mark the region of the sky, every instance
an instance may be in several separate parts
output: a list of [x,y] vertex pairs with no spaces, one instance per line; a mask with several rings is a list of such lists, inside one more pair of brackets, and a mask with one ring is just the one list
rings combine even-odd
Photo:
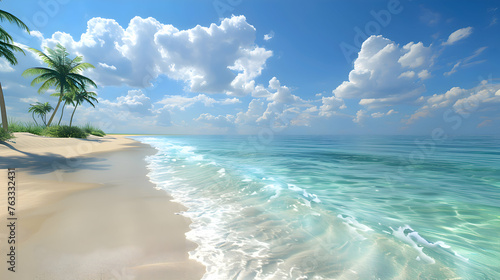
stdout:
[[[91,123],[110,133],[201,134],[249,134],[264,137],[277,134],[424,135],[471,135],[500,134],[500,35],[498,1],[449,1],[387,0],[380,1],[210,0],[156,1],[32,0],[2,0],[0,9],[13,13],[31,28],[30,35],[5,21],[0,24],[21,47],[43,50],[59,43],[66,47],[72,58],[78,55],[96,67],[83,73],[97,82],[98,103],[95,108],[85,104],[77,109],[74,119],[77,124]],[[38,87],[30,85],[33,78],[21,76],[24,69],[44,65],[35,55],[26,50],[26,55],[17,54],[19,65],[12,66],[0,58],[0,75],[9,117],[19,121],[30,121],[29,105],[38,102],[50,102],[54,108],[58,99],[52,95],[54,88],[42,94],[37,93]],[[68,123],[72,107],[67,105],[62,123]]]

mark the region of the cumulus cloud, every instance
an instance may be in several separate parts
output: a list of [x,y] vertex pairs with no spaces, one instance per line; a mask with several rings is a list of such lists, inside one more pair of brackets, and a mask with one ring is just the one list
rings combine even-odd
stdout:
[[299,122],[296,122],[296,118],[300,115],[303,117],[308,117],[303,114],[303,108],[308,108],[312,106],[307,102],[299,97],[291,93],[291,90],[286,86],[281,84],[277,78],[273,77],[269,82],[268,88],[264,88],[261,84],[257,86],[252,94],[255,97],[263,97],[269,102],[265,111],[256,121],[261,124],[267,124],[276,127],[286,127],[290,124],[294,124],[299,125]]
[[425,47],[422,42],[415,43],[411,42],[403,46],[403,51],[407,52],[397,60],[404,67],[415,68],[423,66],[429,66],[432,62],[431,55],[432,55],[430,47]]
[[158,104],[165,105],[162,107],[173,109],[178,109],[182,111],[191,106],[197,103],[201,103],[207,107],[211,107],[215,104],[221,104],[226,105],[238,103],[240,102],[237,98],[229,99],[229,98],[219,101],[204,94],[200,94],[192,97],[183,96],[179,95],[167,95],[161,100],[156,103]]
[[[107,99],[99,97],[99,105],[89,110],[76,110],[78,120],[83,123],[90,122],[106,131],[131,131],[129,130],[143,131],[148,127],[154,127],[158,122],[158,113],[154,111],[153,105],[150,99],[140,90],[130,90],[125,94],[114,99]],[[168,124],[164,121],[163,125]]]
[[142,115],[146,115],[151,114],[152,104],[149,97],[148,97],[140,90],[129,90],[126,95],[117,97],[115,101],[106,100],[106,99],[99,98],[99,102],[104,105],[114,108],[113,110],[117,109],[120,110],[125,110],[131,112],[136,112]]
[[403,121],[409,124],[414,123],[416,120],[430,116],[439,109],[450,108],[455,112],[465,117],[486,107],[493,106],[497,106],[500,101],[500,96],[495,94],[497,93],[500,87],[498,84],[490,84],[485,80],[478,86],[471,89],[463,89],[459,87],[454,87],[443,94],[435,94],[431,96],[422,98],[425,100],[423,105],[414,112],[408,119]]
[[423,70],[418,73],[418,77],[422,80],[424,80],[430,78],[431,76],[430,72],[426,69]]
[[237,113],[235,122],[238,124],[243,124],[252,123],[256,122],[259,117],[263,114],[265,110],[264,103],[263,101],[256,99],[254,99],[249,103],[247,111]]
[[59,42],[68,48],[69,52],[83,55],[85,60],[99,67],[90,71],[89,75],[100,85],[125,85],[142,88],[148,86],[161,75],[184,82],[190,91],[204,93],[224,93],[238,96],[242,96],[253,91],[254,79],[260,75],[268,58],[272,56],[272,52],[255,44],[256,29],[246,21],[244,15],[224,19],[219,25],[212,24],[208,27],[198,26],[183,31],[171,25],[163,24],[153,18],[134,17],[125,29],[113,19],[93,18],[88,21],[86,32],[76,41],[69,33],[57,32],[49,38],[43,40],[42,45],[52,47]]
[[393,105],[404,102],[414,97],[424,91],[424,87],[415,71],[420,71],[427,70],[427,75],[429,75],[428,70],[421,68],[429,67],[432,63],[432,55],[430,47],[425,47],[421,42],[417,43],[410,42],[401,48],[394,42],[379,35],[370,37],[363,43],[357,58],[354,63],[354,68],[349,74],[349,80],[344,82],[333,91],[334,95],[338,98],[348,99],[352,98],[361,99],[360,104],[366,106],[372,107]]
[[329,97],[322,97],[322,104],[319,110],[320,110],[319,114],[320,116],[329,117],[333,115],[340,109],[344,109],[347,107],[346,106],[343,99],[333,96]]
[[234,124],[235,116],[229,114],[227,115],[222,115],[214,116],[208,113],[204,113],[194,120],[196,121],[205,123],[220,127],[226,127],[231,126]]
[[452,45],[458,41],[466,38],[472,34],[473,28],[471,27],[467,27],[465,28],[459,29],[454,32],[451,34],[449,36],[446,42],[445,42],[441,45]]
[[355,117],[353,118],[353,122],[357,123],[361,125],[363,124],[367,117],[368,116],[365,110],[358,110]]

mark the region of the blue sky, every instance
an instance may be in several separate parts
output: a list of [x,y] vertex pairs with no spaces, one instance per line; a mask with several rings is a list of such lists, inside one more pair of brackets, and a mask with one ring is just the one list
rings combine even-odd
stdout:
[[[77,123],[91,122],[108,132],[182,134],[410,134],[430,135],[437,131],[453,134],[498,134],[500,125],[499,43],[500,37],[498,1],[262,1],[254,0],[178,1],[96,1],[58,0],[24,1],[5,0],[0,3],[0,8],[18,16],[32,29],[31,36],[6,23],[2,23],[19,44],[39,49],[61,43],[74,55],[81,55],[97,68],[85,73],[98,83],[99,103],[96,108],[84,106],[76,111],[75,119]],[[31,103],[49,101],[54,107],[57,101],[49,92],[39,96],[36,88],[30,86],[31,79],[22,77],[21,72],[28,68],[41,65],[34,55],[18,55],[19,65],[11,66],[0,59],[0,73],[10,117],[24,121],[32,119],[27,110]],[[63,121],[69,121],[69,113]]]

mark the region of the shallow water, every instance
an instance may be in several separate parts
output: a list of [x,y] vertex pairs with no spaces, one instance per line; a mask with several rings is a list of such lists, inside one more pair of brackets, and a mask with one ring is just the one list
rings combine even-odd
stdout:
[[500,137],[463,137],[434,142],[423,137],[301,136],[279,136],[259,144],[259,138],[244,136],[158,136],[133,138],[157,148],[159,153],[147,158],[150,179],[190,209],[182,214],[193,220],[187,237],[200,245],[190,256],[207,266],[207,273],[203,279],[499,279],[500,237]]

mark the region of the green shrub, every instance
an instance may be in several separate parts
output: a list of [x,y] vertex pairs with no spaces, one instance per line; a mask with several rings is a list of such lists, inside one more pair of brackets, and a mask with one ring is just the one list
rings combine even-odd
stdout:
[[102,130],[99,129],[95,130],[94,130],[89,133],[92,134],[92,135],[102,137],[106,135]]
[[85,138],[89,135],[85,131],[78,127],[72,127],[65,125],[63,126],[54,126],[46,127],[43,132],[43,136],[55,137],[64,138]]
[[4,141],[13,137],[11,133],[9,132],[5,132],[1,127],[0,129],[0,141]]
[[26,132],[31,133],[37,135],[42,135],[43,129],[44,131],[45,126],[41,125],[37,125],[30,123],[24,123],[15,121],[11,121],[9,124],[9,131],[14,132]]
[[[11,133],[16,132],[26,132],[38,135],[52,137],[69,138],[67,137],[76,138],[86,138],[90,134],[97,136],[102,137],[106,135],[102,130],[98,128],[93,126],[89,123],[83,126],[79,127],[74,126],[70,127],[66,125],[62,126],[53,125],[55,126],[46,127],[43,125],[37,125],[33,123],[16,121],[14,118],[9,121],[9,130]],[[0,141],[7,139],[14,137],[9,133],[4,135],[4,133],[0,135]],[[7,135],[9,135],[9,138],[5,138]]]
[[90,134],[101,137],[105,136],[106,134],[100,129],[91,125],[92,124],[87,123],[85,126],[79,127],[88,134]]

